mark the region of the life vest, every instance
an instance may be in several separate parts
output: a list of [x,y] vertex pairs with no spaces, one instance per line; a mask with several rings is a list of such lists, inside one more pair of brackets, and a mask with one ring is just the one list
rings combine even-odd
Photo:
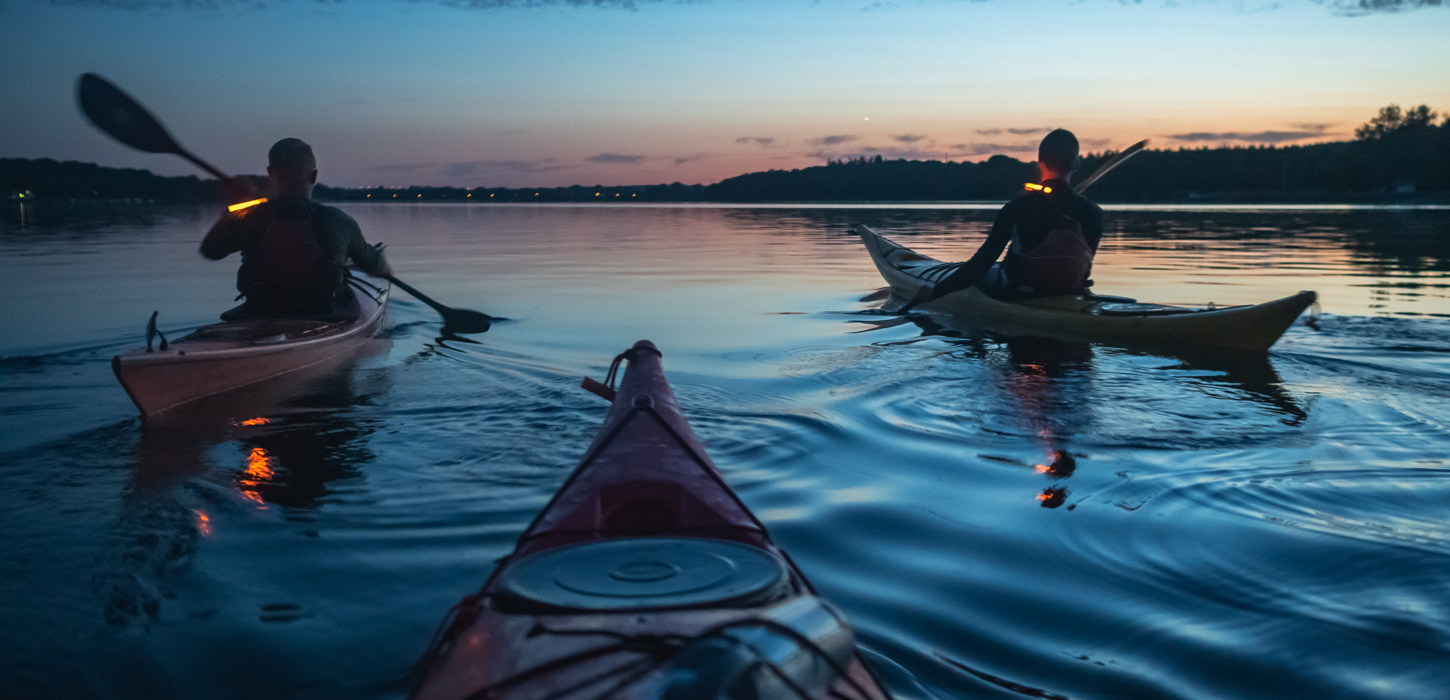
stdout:
[[1016,284],[1030,287],[1035,296],[1049,296],[1075,293],[1082,290],[1090,277],[1094,252],[1086,241],[1080,222],[1060,212],[1055,222],[1041,242],[1030,250],[1023,251],[1019,236],[1014,232],[1012,249],[1020,258],[1020,279],[1012,280]]
[[330,259],[319,244],[312,220],[316,209],[313,205],[302,218],[285,218],[274,212],[250,257],[253,268],[249,286],[244,292],[249,303],[276,313],[303,313],[325,311],[331,308],[345,284],[345,270]]

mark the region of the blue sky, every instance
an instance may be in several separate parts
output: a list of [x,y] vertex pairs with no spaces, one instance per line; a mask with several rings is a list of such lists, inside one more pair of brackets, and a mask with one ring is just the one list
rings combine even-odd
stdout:
[[0,0],[0,157],[56,157],[177,174],[191,172],[180,159],[131,152],[85,125],[74,106],[74,80],[87,70],[109,77],[157,113],[184,144],[226,171],[261,172],[267,146],[284,135],[302,137],[317,148],[324,182],[335,185],[420,184],[487,186],[709,182],[752,170],[802,167],[853,154],[973,160],[1000,152],[1030,160],[1043,128],[1073,128],[1090,148],[1121,147],[1146,136],[1162,147],[1341,139],[1391,101],[1450,109],[1450,9],[1437,2],[1370,1],[1392,9],[1363,11],[1355,0],[899,0],[698,0],[694,2],[342,0],[71,0],[64,2]]

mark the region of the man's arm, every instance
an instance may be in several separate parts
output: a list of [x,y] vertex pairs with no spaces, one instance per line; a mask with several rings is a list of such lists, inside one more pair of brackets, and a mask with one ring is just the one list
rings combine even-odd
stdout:
[[953,273],[934,287],[932,299],[967,288],[979,282],[989,269],[996,262],[1011,240],[1013,227],[1017,218],[1013,212],[1014,206],[1010,203],[1000,210],[996,218],[987,238],[969,260],[963,264]]
[[342,211],[332,208],[329,213],[333,215],[335,225],[346,234],[347,246],[347,256],[359,269],[368,274],[381,277],[391,276],[392,270],[384,255],[382,245],[374,246],[367,243],[356,221]]
[[200,252],[202,256],[212,260],[220,260],[231,254],[242,250],[244,239],[243,233],[245,229],[244,222],[247,216],[253,213],[257,207],[238,213],[229,213],[222,216],[206,235],[200,246]]
[[1102,208],[1094,204],[1089,204],[1090,212],[1084,224],[1083,231],[1085,240],[1095,254],[1098,249],[1102,236],[1105,230],[1105,216]]

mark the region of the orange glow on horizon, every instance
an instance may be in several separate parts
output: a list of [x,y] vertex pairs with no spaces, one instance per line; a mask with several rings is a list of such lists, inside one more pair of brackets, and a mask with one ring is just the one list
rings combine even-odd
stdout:
[[261,198],[230,205],[227,210],[232,213],[250,208],[265,202],[269,200],[265,198]]

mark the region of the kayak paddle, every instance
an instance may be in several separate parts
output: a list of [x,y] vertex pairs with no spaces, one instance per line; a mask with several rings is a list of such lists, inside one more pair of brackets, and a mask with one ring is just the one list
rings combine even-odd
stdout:
[[[1107,160],[1093,173],[1073,188],[1074,192],[1080,195],[1090,186],[1133,156],[1145,149],[1150,139],[1144,139],[1130,146]],[[901,308],[896,313],[905,314],[919,304],[931,301],[934,297],[920,295]]]
[[[131,97],[97,74],[85,72],[78,81],[78,98],[81,110],[94,126],[124,144],[144,152],[179,155],[210,174],[234,186],[247,186],[222,172],[185,149],[169,133],[158,119]],[[390,275],[386,279],[435,310],[443,317],[445,329],[460,333],[481,333],[488,330],[494,318],[477,311],[447,307]]]
[[489,329],[494,318],[475,310],[455,308],[444,305],[391,275],[385,275],[386,279],[420,301],[436,310],[443,319],[445,332],[449,331],[464,334],[483,333]]
[[1107,160],[1090,176],[1074,187],[1074,191],[1079,194],[1083,193],[1088,187],[1130,158],[1143,150],[1149,144],[1149,139],[1145,139],[1130,146]]

